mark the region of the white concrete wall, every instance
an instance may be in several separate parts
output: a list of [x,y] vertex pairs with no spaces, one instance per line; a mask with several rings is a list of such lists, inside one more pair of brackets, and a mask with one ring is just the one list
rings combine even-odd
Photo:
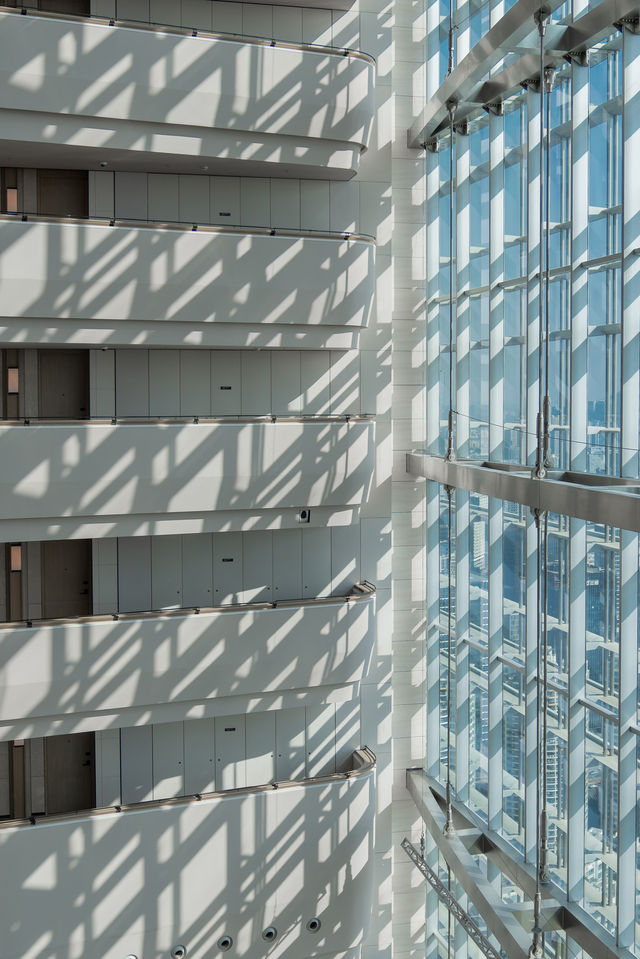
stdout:
[[323,44],[356,48],[360,30],[358,9],[353,10],[349,0],[318,0],[313,8],[283,0],[288,9],[283,9],[283,4],[262,4],[201,0],[115,0],[92,0],[93,15],[191,28],[240,35],[271,37],[284,41]]
[[147,722],[154,722],[154,707],[180,703],[183,720],[195,704],[210,700],[322,687],[321,698],[330,701],[331,689],[359,682],[367,670],[374,638],[375,600],[260,609],[244,609],[176,616],[45,625],[0,631],[0,642],[4,664],[0,681],[0,738],[7,740],[34,734],[31,723],[37,723],[38,735],[68,732],[87,727],[86,720],[97,718],[99,727],[105,725],[105,715],[121,718],[120,725],[126,725],[127,710],[134,718],[143,713]]
[[356,179],[347,182],[312,179],[197,175],[166,173],[89,171],[89,216],[135,218],[163,222],[178,222],[203,225],[241,226],[301,230],[325,230],[333,232],[360,232],[360,187]]
[[374,285],[374,247],[366,241],[194,231],[162,230],[78,223],[5,221],[0,223],[0,289],[4,316],[151,322],[173,321],[195,327],[208,323],[363,327],[368,322]]
[[[270,956],[300,959],[330,953],[354,959],[369,924],[373,858],[374,772],[363,777],[189,802],[24,827],[0,828],[3,869],[12,881],[4,886],[4,914],[13,917],[4,934],[3,957],[21,959],[38,951],[45,940],[49,959],[67,959],[72,955],[90,959],[119,959],[132,954],[151,959],[164,959],[178,942],[187,946],[189,959],[204,959],[217,953],[216,942],[225,933],[234,938],[233,954],[251,959],[262,959],[266,948],[260,934],[269,924],[278,928],[279,938],[268,947]],[[323,926],[315,936],[306,931],[306,922],[315,915]]]
[[[72,142],[87,148],[180,155],[208,159],[240,160],[247,156],[267,164],[290,163],[292,173],[306,168],[312,174],[330,166],[346,179],[357,169],[360,152],[368,143],[373,104],[373,65],[369,60],[329,52],[159,33],[87,22],[73,22],[9,14],[2,15],[0,35],[0,106],[4,136],[19,143],[35,142],[48,129],[50,145]],[[92,118],[108,121],[109,137],[96,128]],[[37,52],[57,50],[55,59]]]
[[328,775],[350,769],[352,753],[359,743],[350,735],[345,736],[340,729],[344,704],[329,703],[325,705],[299,706],[291,709],[221,716],[217,718],[182,721],[157,725],[96,731],[96,804],[100,806],[163,799],[198,793]]
[[[371,412],[362,405],[361,388],[362,372],[360,355],[357,351],[341,352],[330,350],[288,351],[190,350],[153,350],[138,349],[92,350],[90,356],[90,409],[92,417],[163,416],[201,416],[274,415],[278,416],[351,415]],[[367,401],[373,404],[372,393],[368,390]]]
[[296,529],[239,532],[205,533],[189,536],[142,536],[96,541],[93,564],[94,613],[132,612],[163,608],[200,607],[233,603],[266,602],[345,595],[359,582],[360,558],[360,531],[358,525],[328,528],[306,526]]
[[[0,427],[0,461],[4,464],[0,493],[0,541],[21,540],[13,534],[22,519],[55,519],[59,517],[113,517],[154,514],[199,514],[219,510],[246,510],[255,514],[267,509],[359,505],[366,498],[373,464],[374,425],[371,421],[313,422],[108,425],[98,424],[11,426]],[[48,522],[38,538],[44,538],[50,534]]]

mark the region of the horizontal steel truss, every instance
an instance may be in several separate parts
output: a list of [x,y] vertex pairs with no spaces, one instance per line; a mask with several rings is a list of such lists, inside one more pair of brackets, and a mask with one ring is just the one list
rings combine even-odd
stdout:
[[[427,831],[460,885],[471,900],[486,923],[489,931],[500,943],[511,959],[527,959],[532,940],[533,920],[533,903],[507,905],[481,871],[473,857],[482,854],[532,900],[536,892],[535,870],[517,859],[515,851],[497,834],[475,819],[463,805],[454,800],[452,804],[454,832],[452,836],[444,835],[446,805],[444,787],[420,768],[411,768],[406,770],[406,785],[424,822]],[[541,885],[542,901],[540,931],[562,930],[592,957],[599,959],[633,959],[632,952],[616,945],[613,937],[578,905],[562,900],[562,891],[550,882]]]
[[640,480],[566,471],[548,471],[544,478],[537,478],[527,466],[514,466],[486,461],[448,460],[441,457],[423,453],[408,453],[405,461],[408,474],[424,477],[447,486],[521,504],[536,510],[552,512],[640,533]]
[[[460,122],[483,107],[498,103],[516,90],[524,82],[540,74],[539,59],[533,48],[530,35],[535,32],[536,41],[538,36],[533,17],[540,9],[551,14],[560,4],[562,0],[518,0],[507,12],[478,42],[444,81],[428,102],[422,113],[408,132],[408,145],[412,148],[422,147],[439,135],[448,124],[448,104],[455,103],[455,122]],[[569,25],[549,24],[545,38],[546,66],[556,66],[565,58],[579,60],[586,50],[612,33],[618,25],[630,23],[637,19],[640,6],[639,0],[603,0],[600,4]],[[492,76],[490,72],[508,53],[522,54],[504,70]]]
[[481,932],[469,914],[463,908],[449,889],[439,878],[435,871],[431,868],[409,840],[405,838],[402,841],[401,846],[411,860],[417,867],[456,921],[464,928],[467,934],[488,959],[501,959],[501,955]]

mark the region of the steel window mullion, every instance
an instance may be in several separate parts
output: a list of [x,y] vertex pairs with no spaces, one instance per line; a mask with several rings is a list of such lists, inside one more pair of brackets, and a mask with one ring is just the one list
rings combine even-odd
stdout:
[[440,314],[440,306],[436,298],[439,292],[439,264],[440,254],[438,214],[439,210],[440,154],[427,151],[425,160],[427,193],[426,200],[427,222],[427,297],[428,301],[427,314],[427,400],[426,416],[427,448],[432,453],[440,452],[440,395],[442,387],[440,383],[440,351],[441,347],[439,330]]
[[[456,306],[456,381],[455,404],[460,413],[455,419],[457,457],[468,456],[470,427],[469,419],[470,385],[469,381],[470,305],[468,296],[459,295],[469,287],[470,151],[469,135],[457,132],[455,138],[456,156],[456,288],[458,295]],[[456,793],[462,801],[468,801],[469,755],[469,647],[456,642],[456,684],[453,706],[455,711]],[[456,618],[456,640],[467,637],[469,628],[469,493],[457,490],[455,499],[456,517]]]
[[622,114],[623,152],[622,162],[623,190],[623,234],[622,238],[623,258],[621,397],[621,472],[623,476],[637,477],[640,465],[638,450],[640,427],[640,258],[632,252],[638,246],[640,210],[640,178],[637,171],[638,158],[640,154],[640,37],[626,30],[623,33],[623,110]]
[[588,148],[589,92],[589,72],[587,68],[574,65],[572,71],[572,173],[571,196],[572,216],[571,239],[571,347],[570,460],[571,468],[582,471],[587,469],[587,359],[588,309],[588,271],[582,267],[588,256],[588,183],[589,171]]
[[617,906],[618,946],[633,948],[635,931],[634,926],[636,899],[635,877],[636,841],[636,739],[629,725],[636,720],[638,671],[638,555],[639,539],[637,534],[621,529],[620,576],[619,722],[620,726],[618,752],[619,761],[618,782],[618,833]]
[[567,895],[569,900],[579,903],[583,901],[584,887],[585,803],[585,708],[581,701],[586,691],[586,555],[587,547],[586,530],[587,524],[584,520],[570,519],[569,625],[568,652],[569,671],[568,760],[569,791],[568,800]]
[[527,346],[526,395],[527,463],[532,466],[535,462],[536,442],[536,425],[539,408],[539,349],[540,319],[539,272],[541,268],[541,257],[539,209],[541,183],[540,178],[539,131],[541,95],[529,86],[527,97],[527,262]]
[[431,0],[427,8],[427,60],[426,83],[426,98],[427,102],[436,92],[440,84],[440,47],[439,36],[440,14],[440,0]]
[[469,758],[469,646],[458,641],[468,635],[469,627],[469,556],[470,538],[469,521],[470,517],[469,492],[458,490],[455,495],[456,521],[455,633],[456,637],[455,652],[456,686],[453,707],[455,711],[456,795],[463,802],[468,802]]
[[[505,200],[504,155],[504,115],[491,115],[489,119],[489,188],[490,192],[489,229],[489,451],[490,458],[503,459],[504,413],[504,292],[501,284],[504,278],[504,204]],[[488,784],[488,823],[490,828],[500,830],[502,822],[502,665],[497,657],[502,651],[503,596],[502,546],[503,526],[503,509],[501,500],[488,498]],[[492,23],[503,10],[501,1],[492,9]]]
[[455,419],[456,443],[457,458],[468,457],[470,428],[469,415],[470,403],[469,362],[470,338],[470,297],[460,294],[469,290],[470,230],[470,141],[468,135],[457,133],[455,137],[456,161],[456,234],[455,238],[456,256],[456,290],[458,294],[456,305],[456,381],[455,404],[460,413]]
[[441,723],[440,710],[440,546],[439,542],[440,502],[440,484],[431,481],[427,483],[427,497],[426,512],[427,530],[426,624],[426,755],[425,764],[431,775],[440,778],[440,727]]
[[489,498],[488,503],[489,517],[488,526],[488,731],[488,827],[500,832],[502,822],[502,726],[503,718],[502,663],[499,658],[502,652],[503,614],[503,506],[500,500]]
[[504,116],[491,116],[489,124],[490,148],[490,172],[489,177],[490,199],[490,214],[489,276],[490,281],[489,312],[489,458],[496,461],[503,461],[504,414],[504,292],[502,284],[504,277],[504,229],[505,225],[504,208],[505,197],[504,156]]
[[535,864],[536,860],[537,832],[537,774],[538,746],[537,713],[537,600],[538,560],[536,524],[530,513],[527,520],[526,537],[526,579],[525,618],[526,640],[525,734],[525,861]]

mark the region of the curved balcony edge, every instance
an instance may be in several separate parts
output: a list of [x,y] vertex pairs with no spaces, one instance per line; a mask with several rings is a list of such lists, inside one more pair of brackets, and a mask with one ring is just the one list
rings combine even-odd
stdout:
[[[128,954],[162,959],[180,942],[193,959],[219,954],[221,936],[229,937],[229,955],[250,959],[264,959],[263,931],[271,926],[276,931],[268,945],[269,956],[295,959],[328,954],[356,958],[369,930],[373,880],[376,759],[366,747],[357,751],[351,772],[247,789],[85,812],[80,814],[0,824],[0,838],[5,876],[2,904],[12,919],[3,941],[3,955],[10,959],[25,956],[45,935],[51,959],[81,954],[84,959],[119,959]],[[172,908],[166,908],[168,890]]]
[[[68,21],[74,23],[95,23],[111,27],[120,27],[186,37],[194,37],[254,44],[259,46],[278,47],[287,49],[302,50],[335,55],[342,57],[356,57],[375,65],[376,61],[374,56],[358,49],[308,42],[285,40],[272,37],[199,29],[159,22],[148,22],[116,17],[110,18],[93,14],[86,16],[77,15],[60,11],[49,11],[33,7],[29,3],[21,5],[21,14],[46,19]],[[16,15],[16,8],[0,4],[0,13]],[[332,0],[330,9],[341,9],[336,0]],[[320,3],[314,3],[314,7],[320,7]]]
[[[57,16],[49,18],[0,10],[2,22],[0,108],[3,112],[3,142],[10,146],[15,165],[28,165],[29,147],[38,140],[42,160],[51,166],[56,152],[73,150],[86,167],[97,167],[96,159],[107,143],[111,170],[131,170],[134,155],[144,156],[147,169],[159,168],[160,156],[173,155],[173,172],[201,173],[203,163],[211,173],[228,171],[229,161],[249,161],[255,177],[256,163],[266,170],[286,167],[288,177],[325,168],[325,177],[348,178],[357,171],[360,154],[368,145],[374,114],[374,61],[367,55],[354,51],[178,28],[172,29],[132,23]],[[65,49],[65,71],[60,75],[39,52],[59,48]],[[295,89],[298,94],[282,119],[281,102]],[[157,65],[164,60],[173,67],[161,75]],[[237,69],[239,55],[244,69]],[[129,96],[133,84],[137,95]],[[259,74],[260,83],[250,80]]]
[[54,823],[75,822],[81,819],[99,817],[115,813],[124,814],[171,807],[180,807],[209,800],[244,796],[316,785],[354,780],[369,776],[376,771],[377,757],[371,748],[365,745],[353,751],[351,758],[353,768],[340,772],[294,780],[277,780],[267,783],[224,790],[197,793],[164,799],[160,799],[98,807],[57,814],[38,815],[17,819],[0,819],[0,831],[11,829],[29,828],[40,823],[49,825]]

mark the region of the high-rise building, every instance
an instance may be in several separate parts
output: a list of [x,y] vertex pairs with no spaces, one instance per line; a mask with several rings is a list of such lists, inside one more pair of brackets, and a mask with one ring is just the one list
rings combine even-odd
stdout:
[[633,1],[326,0],[249,3],[232,0],[33,0],[0,10],[0,844],[2,959],[196,959],[323,956],[347,959],[477,958],[629,959],[640,954],[640,692],[638,684],[640,351],[640,182],[634,170],[640,139],[640,8]]

